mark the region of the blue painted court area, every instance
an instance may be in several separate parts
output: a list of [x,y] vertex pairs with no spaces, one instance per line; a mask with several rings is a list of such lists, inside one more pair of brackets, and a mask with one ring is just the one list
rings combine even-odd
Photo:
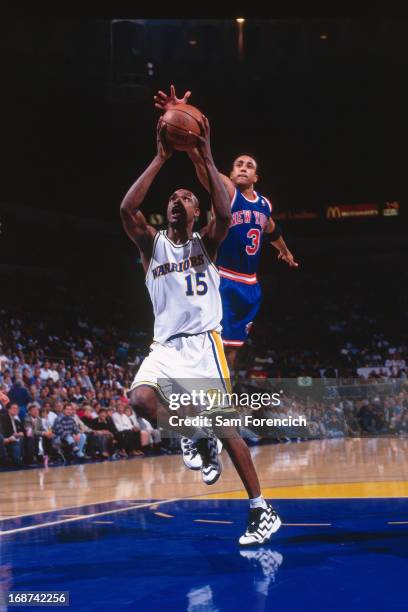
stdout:
[[[3,586],[11,580],[11,590],[70,590],[70,609],[81,611],[175,611],[179,612],[288,611],[406,611],[408,607],[406,580],[408,549],[408,499],[352,499],[280,500],[275,504],[285,524],[279,531],[271,544],[258,548],[240,549],[236,541],[246,524],[247,502],[239,500],[182,501],[126,510],[129,502],[63,511],[45,516],[20,518],[17,526],[13,520],[2,521],[0,530],[5,531],[61,519],[61,515],[108,513],[72,522],[62,523],[4,535],[0,538]],[[200,521],[232,521],[224,523]]]

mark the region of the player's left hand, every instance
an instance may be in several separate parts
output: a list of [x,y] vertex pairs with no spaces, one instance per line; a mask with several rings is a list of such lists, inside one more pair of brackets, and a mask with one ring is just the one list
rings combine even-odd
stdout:
[[154,97],[155,102],[155,106],[160,109],[166,111],[170,108],[179,104],[187,104],[188,100],[191,95],[191,91],[187,91],[182,98],[177,98],[174,85],[172,84],[170,87],[170,95],[168,95],[159,89],[158,93]]
[[299,264],[295,261],[293,256],[291,252],[288,250],[286,251],[279,251],[278,258],[279,259],[284,261],[291,267],[298,267]]

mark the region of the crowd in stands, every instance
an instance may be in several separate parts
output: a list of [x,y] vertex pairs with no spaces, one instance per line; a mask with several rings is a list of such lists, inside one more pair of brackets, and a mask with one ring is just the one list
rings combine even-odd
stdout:
[[[0,308],[0,463],[32,465],[74,459],[83,461],[142,456],[154,452],[175,452],[179,447],[177,435],[170,437],[134,413],[129,405],[127,393],[138,366],[147,353],[151,338],[151,325],[140,325],[132,309],[118,297],[112,306],[102,295],[85,299],[79,289],[73,294],[57,284],[46,301],[40,284],[36,283],[37,294],[17,305]],[[408,343],[401,334],[407,313],[402,302],[397,312],[395,303],[392,317],[383,304],[376,310],[376,302],[360,300],[358,290],[351,285],[349,292],[341,291],[330,302],[331,288],[322,287],[327,299],[319,306],[320,293],[311,291],[302,311],[304,319],[284,300],[276,305],[274,318],[269,317],[267,291],[263,308],[240,357],[237,378],[244,380],[276,378],[321,378],[334,379],[350,391],[324,402],[305,398],[290,398],[280,406],[281,412],[306,415],[308,423],[308,433],[285,429],[267,433],[266,437],[280,440],[377,434],[408,434],[407,364]],[[250,431],[242,432],[254,444],[264,437]],[[107,306],[92,318],[94,304]],[[352,392],[351,387],[367,387],[366,393]]]

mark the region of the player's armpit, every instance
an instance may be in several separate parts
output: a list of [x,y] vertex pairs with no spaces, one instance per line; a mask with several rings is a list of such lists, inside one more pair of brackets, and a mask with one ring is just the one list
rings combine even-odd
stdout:
[[207,251],[212,261],[215,261],[217,252],[219,246],[225,238],[227,236],[230,222],[226,222],[213,216],[208,225],[200,230],[200,234]]
[[150,259],[151,255],[154,238],[157,232],[155,228],[147,224],[146,220],[142,212],[138,209],[135,213],[131,213],[124,208],[121,208],[120,212],[123,226],[125,231],[128,236],[138,247],[144,257]]

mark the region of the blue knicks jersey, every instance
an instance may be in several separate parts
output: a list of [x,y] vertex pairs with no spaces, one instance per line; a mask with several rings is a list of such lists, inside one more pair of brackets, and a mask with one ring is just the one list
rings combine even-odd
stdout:
[[257,283],[256,273],[259,262],[262,234],[266,227],[272,212],[272,206],[268,199],[254,192],[257,197],[255,200],[248,200],[237,188],[231,206],[232,219],[228,234],[219,248],[216,262],[221,276],[249,284]]

